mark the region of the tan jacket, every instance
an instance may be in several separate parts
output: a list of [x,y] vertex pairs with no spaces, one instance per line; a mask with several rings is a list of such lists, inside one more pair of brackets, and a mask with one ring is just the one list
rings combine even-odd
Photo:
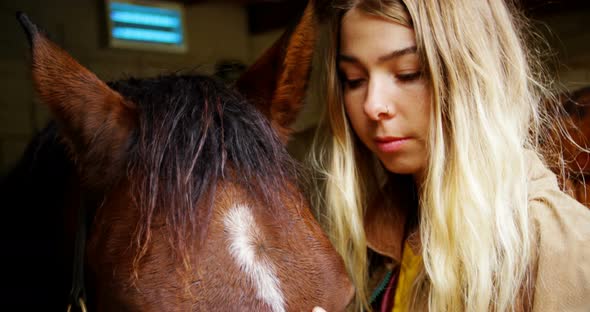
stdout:
[[[528,163],[530,216],[536,241],[536,256],[531,266],[535,283],[528,296],[532,301],[519,310],[536,312],[545,311],[590,311],[590,210],[560,190],[555,175],[542,164],[538,157],[531,152],[527,155]],[[383,279],[387,271],[397,267],[401,258],[406,213],[404,209],[410,202],[406,197],[410,190],[398,190],[397,198],[401,198],[401,202],[392,203],[396,209],[385,209],[383,205],[374,205],[367,212],[365,219],[365,226],[368,244],[372,255],[371,264],[370,289],[374,289]],[[420,249],[419,237],[409,237],[409,244],[415,251]],[[418,306],[426,306],[424,302],[418,302]],[[417,296],[423,300],[428,296]]]

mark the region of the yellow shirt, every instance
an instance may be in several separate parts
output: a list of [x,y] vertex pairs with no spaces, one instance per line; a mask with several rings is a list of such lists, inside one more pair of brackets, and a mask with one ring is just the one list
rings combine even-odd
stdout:
[[413,284],[421,270],[422,264],[422,260],[421,255],[415,255],[411,248],[409,247],[407,241],[404,246],[400,270],[398,278],[396,291],[394,297],[394,303],[392,312],[405,312],[409,311],[409,307],[412,295]]

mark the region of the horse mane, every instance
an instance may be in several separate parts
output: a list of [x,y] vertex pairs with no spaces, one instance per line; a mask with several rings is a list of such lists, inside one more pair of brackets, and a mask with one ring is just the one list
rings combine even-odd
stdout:
[[[244,189],[263,204],[258,207],[278,207],[287,198],[280,198],[277,194],[295,194],[287,183],[297,174],[296,166],[267,119],[239,94],[211,77],[196,75],[171,75],[147,79],[129,79],[108,84],[138,107],[138,127],[133,134],[129,146],[127,174],[131,183],[133,200],[141,212],[136,234],[136,245],[139,249],[136,262],[144,255],[151,235],[150,228],[155,219],[165,222],[172,232],[171,243],[187,265],[190,249],[202,245],[212,213],[214,196],[220,182],[228,182]],[[197,238],[195,247],[193,239],[188,245],[189,237]],[[275,209],[271,213],[280,213],[280,209]]]

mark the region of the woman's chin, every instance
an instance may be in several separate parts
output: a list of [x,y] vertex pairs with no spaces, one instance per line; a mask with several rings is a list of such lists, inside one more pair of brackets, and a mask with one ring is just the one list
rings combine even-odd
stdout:
[[424,166],[424,162],[417,161],[417,159],[409,159],[396,158],[392,159],[386,159],[388,160],[380,159],[385,169],[390,172],[395,174],[408,175],[419,175],[423,170]]

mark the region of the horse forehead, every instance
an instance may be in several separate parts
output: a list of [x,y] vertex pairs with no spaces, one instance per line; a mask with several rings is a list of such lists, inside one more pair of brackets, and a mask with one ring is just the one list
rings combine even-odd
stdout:
[[223,219],[224,227],[224,231],[227,235],[229,252],[236,264],[249,281],[255,291],[257,298],[265,302],[275,312],[281,312],[285,311],[285,297],[281,288],[281,282],[277,274],[277,269],[273,263],[261,250],[265,249],[264,237],[261,229],[255,219],[250,207],[246,205],[238,204],[233,206],[228,210]]

